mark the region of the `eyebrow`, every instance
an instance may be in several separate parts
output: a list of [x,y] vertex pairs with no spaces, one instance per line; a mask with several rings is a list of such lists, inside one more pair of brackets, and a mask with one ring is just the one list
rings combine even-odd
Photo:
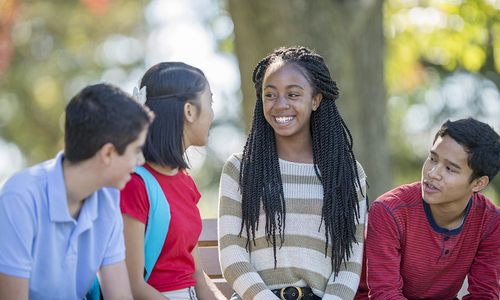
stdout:
[[[304,88],[302,86],[294,84],[293,84],[286,86],[287,89],[295,87],[304,90]],[[272,88],[277,89],[277,87],[273,85],[268,85],[264,87],[264,89],[268,88]]]
[[[462,170],[461,166],[458,164],[454,162],[447,159],[443,159],[446,160],[444,161],[450,164],[456,168]],[[439,157],[439,155],[434,151],[430,150],[430,153],[437,157]]]

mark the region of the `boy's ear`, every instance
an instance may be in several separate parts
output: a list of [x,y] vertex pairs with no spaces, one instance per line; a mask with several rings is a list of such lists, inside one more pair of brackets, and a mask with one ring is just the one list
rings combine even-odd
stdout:
[[481,177],[474,180],[472,184],[472,192],[478,192],[485,188],[489,182],[489,180],[488,176],[485,175]]
[[184,104],[184,112],[185,118],[187,122],[192,123],[196,120],[197,110],[196,106],[188,102]]
[[106,165],[110,165],[113,159],[113,157],[116,152],[115,146],[112,143],[108,142],[99,149],[97,154],[102,162]]
[[315,96],[314,96],[312,104],[312,111],[316,111],[320,104],[323,96],[322,93],[319,93]]

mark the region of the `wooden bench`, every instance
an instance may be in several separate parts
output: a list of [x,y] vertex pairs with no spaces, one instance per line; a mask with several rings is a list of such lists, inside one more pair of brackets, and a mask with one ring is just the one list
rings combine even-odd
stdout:
[[230,285],[223,278],[223,277],[219,261],[218,244],[218,240],[217,219],[212,218],[210,219],[203,219],[203,228],[198,243],[200,258],[204,271],[208,275],[223,294],[229,299],[234,292]]

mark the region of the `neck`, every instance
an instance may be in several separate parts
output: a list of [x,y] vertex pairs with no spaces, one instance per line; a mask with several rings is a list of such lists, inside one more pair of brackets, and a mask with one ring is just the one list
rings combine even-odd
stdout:
[[437,225],[448,230],[452,230],[460,227],[465,217],[467,208],[469,201],[463,203],[458,203],[454,205],[430,205],[431,212],[434,219]]
[[149,166],[152,168],[156,171],[164,175],[171,176],[173,176],[177,174],[179,170],[179,168],[178,167],[174,168],[172,168],[168,166],[162,166],[158,164],[154,163],[148,162]]
[[103,186],[100,186],[93,180],[94,176],[88,176],[91,172],[92,167],[90,163],[86,161],[80,163],[74,164],[65,159],[62,162],[63,174],[65,183],[67,200],[69,212],[74,219],[78,219],[81,208],[84,204],[84,200],[94,192]]
[[310,134],[300,138],[296,138],[292,139],[285,137],[275,136],[275,140],[278,157],[284,160],[293,162],[302,163],[314,163],[312,144],[312,138]]

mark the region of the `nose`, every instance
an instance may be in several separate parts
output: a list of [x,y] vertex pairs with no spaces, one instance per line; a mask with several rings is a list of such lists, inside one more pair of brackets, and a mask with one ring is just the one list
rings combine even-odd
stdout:
[[435,179],[440,180],[441,178],[441,169],[442,169],[439,165],[435,165],[434,167],[430,169],[427,173],[429,177]]
[[289,104],[287,98],[283,96],[279,96],[275,102],[274,108],[275,107],[277,109],[285,109],[289,108]]

